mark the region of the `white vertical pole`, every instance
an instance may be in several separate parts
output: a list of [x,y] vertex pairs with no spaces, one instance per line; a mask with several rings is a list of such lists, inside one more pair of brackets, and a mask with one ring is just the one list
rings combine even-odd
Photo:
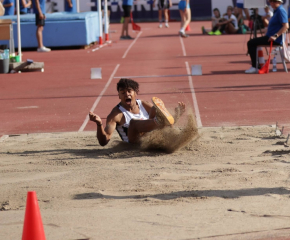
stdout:
[[76,0],[77,6],[77,11],[79,14],[80,10],[80,7],[79,0]]
[[16,0],[17,14],[17,27],[18,43],[18,53],[20,60],[20,62],[22,62],[22,58],[21,43],[21,36],[20,21],[20,13],[19,0]]
[[109,37],[108,30],[109,26],[108,21],[108,11],[107,0],[104,0],[104,11],[105,27],[105,40],[106,42],[109,41]]
[[101,2],[101,0],[97,0],[98,2],[98,9],[99,25],[99,45],[102,45],[103,43],[102,38],[103,32],[102,17]]

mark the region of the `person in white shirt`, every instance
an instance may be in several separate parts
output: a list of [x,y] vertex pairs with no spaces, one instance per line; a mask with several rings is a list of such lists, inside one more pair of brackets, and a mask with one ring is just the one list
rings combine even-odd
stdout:
[[117,89],[120,101],[118,105],[112,109],[106,120],[106,127],[103,127],[102,120],[100,117],[92,112],[89,113],[89,119],[97,124],[97,138],[101,146],[106,146],[109,142],[115,129],[116,129],[122,140],[129,143],[139,143],[141,137],[146,133],[165,126],[172,126],[185,111],[185,104],[182,102],[178,102],[178,106],[175,110],[175,116],[172,116],[165,107],[161,99],[154,97],[152,99],[153,104],[150,102],[137,99],[137,95],[139,91],[139,85],[135,80],[122,78],[117,84]]
[[265,14],[266,15],[262,16],[262,20],[263,20],[264,27],[268,27],[271,17],[272,19],[273,13],[270,9],[268,5],[266,5],[264,9],[265,10]]
[[223,21],[216,24],[216,26],[221,26],[220,31],[223,33],[233,34],[237,33],[239,29],[238,24],[237,18],[233,15],[233,8],[232,6],[228,6],[227,8],[227,12],[223,17]]

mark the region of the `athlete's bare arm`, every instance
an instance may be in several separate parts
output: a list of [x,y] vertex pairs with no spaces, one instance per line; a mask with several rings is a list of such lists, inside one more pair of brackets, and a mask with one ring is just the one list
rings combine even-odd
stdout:
[[97,137],[100,145],[103,146],[107,145],[109,142],[118,122],[120,122],[122,115],[115,107],[110,114],[108,116],[106,122],[106,126],[104,129],[101,118],[97,115],[91,112],[89,113],[89,117],[91,121],[96,122],[97,126]]

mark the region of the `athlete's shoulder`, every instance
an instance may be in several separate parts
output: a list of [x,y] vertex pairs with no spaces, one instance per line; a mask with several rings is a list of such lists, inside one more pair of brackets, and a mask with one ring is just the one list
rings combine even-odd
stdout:
[[107,117],[108,122],[109,121],[112,121],[117,123],[120,122],[123,115],[121,110],[119,109],[118,105],[114,107]]

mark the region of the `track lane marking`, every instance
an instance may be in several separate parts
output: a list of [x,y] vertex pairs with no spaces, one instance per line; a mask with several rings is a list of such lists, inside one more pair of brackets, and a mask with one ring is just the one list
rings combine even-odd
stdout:
[[171,77],[185,77],[190,75],[187,74],[183,74],[179,75],[155,75],[139,76],[118,76],[113,78],[132,78],[130,79],[135,78],[156,78]]
[[129,51],[135,43],[139,37],[142,33],[142,31],[140,31],[137,36],[134,40],[129,46],[125,53],[124,54],[122,58],[124,59],[124,57],[125,59]]
[[181,36],[179,36],[182,48],[183,54],[183,56],[187,56],[184,44],[183,40]]
[[[94,103],[90,111],[93,112],[97,106],[101,99],[103,95],[106,91],[115,75],[120,65],[121,64],[117,64],[107,83],[102,91]],[[82,125],[78,131],[78,132],[82,132],[85,128],[87,124],[89,121],[89,116],[87,115]]]
[[193,103],[196,117],[197,125],[198,129],[200,127],[202,127],[202,125],[199,109],[197,102],[197,100],[193,84],[192,77],[190,74],[191,72],[191,70],[189,66],[188,62],[185,62],[186,67],[188,75],[189,82],[191,94],[192,94]]

